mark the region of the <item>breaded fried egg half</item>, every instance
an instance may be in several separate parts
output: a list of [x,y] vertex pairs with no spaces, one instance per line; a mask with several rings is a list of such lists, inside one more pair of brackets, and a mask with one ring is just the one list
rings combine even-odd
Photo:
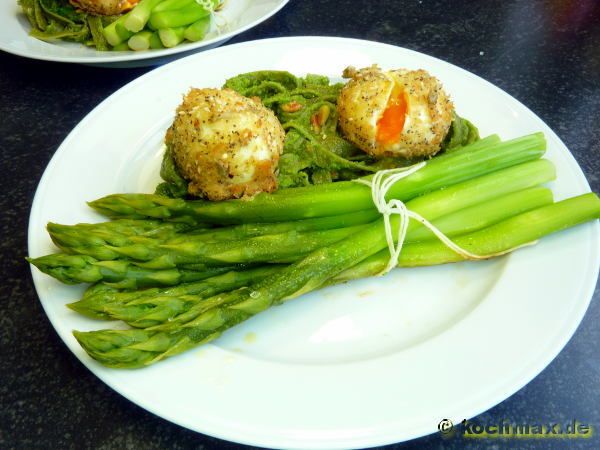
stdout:
[[69,0],[72,5],[88,13],[99,15],[118,15],[133,8],[141,0]]
[[184,97],[183,101],[177,109],[173,123],[166,133],[165,142],[170,149],[177,168],[183,177],[189,181],[188,188],[190,194],[214,200],[249,197],[261,192],[271,192],[277,188],[277,171],[279,158],[283,150],[285,133],[280,123],[272,111],[262,105],[259,99],[249,99],[230,89],[191,89]]
[[409,70],[403,69],[382,71],[377,65],[359,70],[349,67],[344,72],[344,78],[351,78],[342,89],[338,101],[339,125],[342,132],[348,140],[367,153],[376,157],[399,156],[407,158],[426,157],[431,156],[438,152],[452,122],[454,108],[450,99],[443,89],[440,81],[424,70]]

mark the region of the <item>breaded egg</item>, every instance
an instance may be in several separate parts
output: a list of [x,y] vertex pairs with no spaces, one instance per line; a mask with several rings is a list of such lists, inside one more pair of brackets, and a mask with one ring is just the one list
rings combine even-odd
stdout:
[[283,150],[285,133],[280,123],[272,111],[263,106],[259,99],[249,99],[230,89],[191,89],[184,97],[183,101],[177,109],[173,123],[166,133],[165,142],[170,149],[177,167],[182,176],[189,181],[188,189],[190,194],[214,200],[249,197],[261,192],[271,192],[277,188],[277,171],[279,158]]
[[349,67],[344,72],[344,77],[351,79],[342,89],[338,101],[339,125],[344,136],[362,150],[376,157],[395,156],[410,158],[431,156],[438,152],[452,122],[454,108],[450,99],[443,89],[440,81],[424,70],[398,70],[382,71],[377,65],[359,70]]
[[74,6],[86,12],[99,15],[118,15],[133,8],[140,0],[70,0],[70,3]]

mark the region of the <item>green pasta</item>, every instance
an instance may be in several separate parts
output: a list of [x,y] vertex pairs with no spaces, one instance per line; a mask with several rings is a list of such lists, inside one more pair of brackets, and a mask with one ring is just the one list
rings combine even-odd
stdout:
[[50,41],[58,39],[75,42],[94,47],[98,50],[108,50],[109,46],[104,37],[102,31],[103,27],[114,21],[117,16],[96,16],[83,12],[64,0],[19,0],[19,4],[31,25],[30,35],[41,40]]

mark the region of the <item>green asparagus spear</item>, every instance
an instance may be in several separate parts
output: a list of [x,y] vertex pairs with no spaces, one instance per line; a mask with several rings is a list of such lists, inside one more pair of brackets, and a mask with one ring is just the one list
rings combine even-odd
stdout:
[[167,238],[172,236],[178,233],[193,230],[200,229],[196,227],[192,228],[184,223],[167,223],[157,220],[140,220],[120,219],[107,222],[91,223],[81,223],[73,225],[62,225],[61,229],[66,230],[68,229],[73,230],[73,234],[86,234],[91,233],[103,236],[117,235],[122,236],[141,236]]
[[181,9],[154,12],[150,15],[149,22],[154,29],[159,30],[173,28],[185,27],[201,19],[210,15],[210,11],[206,9],[202,6],[195,2]]
[[53,242],[64,252],[91,256],[99,260],[111,260],[123,256],[114,247],[137,246],[155,246],[168,241],[172,244],[190,242],[219,242],[239,240],[266,235],[279,234],[291,231],[295,232],[326,230],[370,223],[380,215],[374,209],[337,216],[331,216],[288,222],[256,224],[245,224],[208,230],[195,229],[191,230],[185,224],[146,220],[130,220],[124,219],[96,224],[63,225],[50,223],[46,227]]
[[114,319],[122,320],[133,327],[140,328],[146,328],[166,323],[178,316],[187,312],[193,307],[197,310],[199,309],[208,310],[215,304],[208,299],[219,293],[227,292],[259,281],[268,275],[280,270],[283,266],[272,265],[261,268],[264,272],[255,275],[242,284],[238,282],[229,284],[221,283],[218,288],[206,293],[201,297],[196,294],[184,295],[175,297],[171,296],[156,297],[151,301],[147,301],[143,299],[136,300],[126,305],[120,305],[112,304],[106,306],[106,313]]
[[150,49],[150,40],[153,33],[152,31],[144,30],[139,32],[138,32],[131,37],[128,41],[128,45],[132,50],[137,51],[142,51]]
[[161,270],[153,270],[139,267],[129,262],[117,260],[113,261],[100,261],[85,255],[70,255],[57,253],[35,258],[26,258],[28,262],[34,265],[43,272],[66,284],[91,283],[103,281],[115,287],[126,289],[136,289],[155,286],[170,286],[185,282],[198,281],[231,270],[231,267],[206,268],[202,270],[175,269]]
[[175,47],[185,40],[184,34],[185,32],[185,27],[162,28],[158,30],[158,35],[164,47],[168,48]]
[[51,238],[55,245],[65,252],[88,255],[100,260],[109,260],[118,258],[119,254],[114,251],[112,247],[140,244],[147,242],[163,242],[178,235],[178,233],[190,229],[184,224],[172,223],[150,220],[133,220],[124,219],[94,224],[63,225],[54,223],[48,223],[47,229]]
[[124,257],[137,261],[138,266],[153,269],[166,269],[181,266],[187,264],[204,264],[208,267],[247,263],[284,262],[296,260],[302,256],[322,246],[338,241],[359,231],[367,225],[359,225],[350,227],[327,230],[302,232],[291,231],[286,233],[260,236],[238,241],[207,243],[203,241],[196,241],[192,237],[184,240],[178,239],[174,242],[169,241],[155,245],[145,244],[115,247],[115,251]]
[[[228,223],[275,222],[341,214],[373,208],[370,190],[365,186],[350,181],[279,190],[272,194],[263,193],[256,196],[251,201],[232,200],[220,202],[188,201],[141,194],[114,194],[91,202],[90,206],[109,217],[156,218],[172,221],[205,222],[223,224]],[[542,133],[530,135],[504,142],[491,144],[471,151],[471,146],[431,159],[424,168],[396,183],[389,193],[389,197],[406,201],[421,194],[443,188],[459,182],[523,162],[540,158],[545,149],[545,140]]]
[[153,9],[153,12],[157,12],[169,10],[176,10],[184,8],[189,6],[193,3],[195,3],[195,0],[164,0],[158,5]]
[[[137,33],[142,30],[148,21],[152,12],[158,4],[159,4],[164,0],[141,0],[127,15],[127,16],[123,23],[124,27],[130,32]],[[137,50],[135,47],[131,49]]]
[[[74,331],[74,336],[90,356],[107,366],[118,368],[135,368],[149,365],[215,339],[229,328],[274,305],[278,304],[314,289],[341,272],[375,254],[372,249],[386,246],[382,226],[374,226],[351,238],[315,251],[304,259],[257,283],[250,288],[244,288],[224,295],[218,305],[202,313],[176,330],[164,331],[154,329],[136,330],[103,330],[87,332]],[[600,201],[595,194],[586,194],[521,214],[489,228],[458,238],[457,243],[472,252],[482,254],[502,252],[535,240],[545,235],[591,220],[600,218]],[[439,264],[463,259],[437,241],[423,243],[408,244],[400,258],[400,265],[416,265]]]
[[128,44],[127,42],[122,42],[116,45],[111,48],[111,51],[131,51],[131,49]]
[[121,294],[129,293],[130,294],[135,294],[140,291],[134,290],[121,289],[102,282],[98,282],[90,285],[84,292],[82,296],[82,300],[87,299],[98,296],[102,298],[107,302],[111,301],[111,297]]
[[201,19],[188,26],[185,30],[184,35],[185,39],[194,42],[202,40],[206,35],[210,29],[210,25],[211,21],[210,16]]
[[[196,240],[208,242],[217,242],[239,240],[260,236],[283,233],[291,231],[303,232],[308,231],[328,230],[338,228],[342,228],[370,223],[379,217],[379,213],[374,210],[365,210],[334,216],[329,216],[285,222],[263,223],[251,223],[213,229],[202,232],[195,233],[194,238]],[[183,234],[173,237],[170,242],[175,242],[187,239],[187,234]]]
[[131,31],[127,30],[124,26],[124,22],[127,17],[127,13],[107,26],[103,30],[104,36],[106,40],[111,46],[115,47],[127,41],[133,34]]
[[153,49],[160,49],[164,48],[164,46],[161,41],[157,31],[154,31],[151,36],[150,39],[150,48]]
[[181,284],[177,286],[166,288],[151,288],[134,291],[121,291],[113,289],[96,288],[96,292],[88,293],[80,300],[66,306],[89,317],[100,319],[115,319],[122,320],[134,327],[150,327],[166,322],[187,311],[193,306],[202,303],[203,299],[228,291],[240,288],[258,281],[282,268],[277,265],[270,265],[242,271],[232,271],[196,282]]

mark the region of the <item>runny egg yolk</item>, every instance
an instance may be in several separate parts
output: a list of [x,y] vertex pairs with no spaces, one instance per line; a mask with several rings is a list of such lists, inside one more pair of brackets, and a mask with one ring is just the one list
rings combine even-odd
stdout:
[[407,103],[406,98],[403,92],[393,92],[383,113],[377,122],[377,134],[376,138],[379,143],[386,144],[391,144],[395,142],[399,139],[404,127],[407,109]]

